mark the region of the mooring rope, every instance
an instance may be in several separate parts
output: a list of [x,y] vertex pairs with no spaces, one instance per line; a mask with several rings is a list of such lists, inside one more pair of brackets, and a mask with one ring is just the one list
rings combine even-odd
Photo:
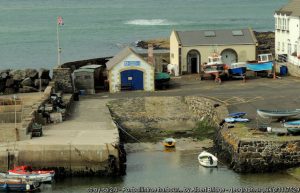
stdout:
[[121,130],[130,137],[140,143],[143,143],[136,138],[127,132],[115,121],[114,122],[118,128],[119,129]]

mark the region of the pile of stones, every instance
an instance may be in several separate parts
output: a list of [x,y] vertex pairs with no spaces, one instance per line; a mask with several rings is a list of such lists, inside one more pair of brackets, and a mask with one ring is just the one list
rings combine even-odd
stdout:
[[51,80],[49,73],[50,73],[50,70],[44,69],[40,69],[39,71],[35,69],[15,70],[5,69],[7,70],[1,70],[0,73],[0,94],[11,94],[19,92],[20,93],[34,92],[38,92],[40,90],[44,90],[47,86]]

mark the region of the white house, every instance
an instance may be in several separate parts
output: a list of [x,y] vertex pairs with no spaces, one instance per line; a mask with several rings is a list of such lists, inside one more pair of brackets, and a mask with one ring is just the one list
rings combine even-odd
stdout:
[[287,57],[288,61],[294,64],[299,65],[299,61],[298,56],[300,56],[300,0],[291,0],[290,2],[282,7],[276,11],[274,15],[275,21],[275,54],[277,59],[280,59],[282,57]]
[[106,63],[107,68],[108,72],[109,85],[109,89],[112,93],[121,91],[126,89],[135,90],[154,91],[154,66],[145,61],[145,60],[130,48],[126,47]]

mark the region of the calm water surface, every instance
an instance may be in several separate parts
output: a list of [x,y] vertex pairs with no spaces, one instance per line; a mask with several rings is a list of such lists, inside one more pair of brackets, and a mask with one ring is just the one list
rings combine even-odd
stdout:
[[58,15],[63,16],[65,25],[61,29],[60,35],[62,52],[62,62],[72,61],[113,55],[125,46],[137,40],[161,37],[169,38],[172,29],[181,30],[216,29],[228,28],[233,29],[251,27],[256,30],[262,31],[267,30],[274,31],[274,11],[289,1],[287,0],[0,0],[0,69],[7,68],[27,68],[32,67],[36,68],[43,67],[51,68],[56,65],[57,58],[56,29],[56,19]]
[[238,174],[227,168],[227,166],[222,164],[217,168],[206,168],[199,166],[197,159],[198,152],[193,150],[194,151],[187,151],[165,152],[161,151],[149,152],[143,152],[129,153],[127,165],[127,175],[121,178],[115,179],[93,178],[70,178],[63,181],[57,182],[51,186],[42,187],[42,192],[68,193],[71,192],[77,193],[88,192],[88,188],[95,187],[117,187],[121,189],[125,187],[131,188],[132,187],[186,187],[225,187],[229,188],[234,187],[267,187],[290,186],[300,186],[300,181],[299,181],[285,172],[266,174],[250,174],[244,175]]

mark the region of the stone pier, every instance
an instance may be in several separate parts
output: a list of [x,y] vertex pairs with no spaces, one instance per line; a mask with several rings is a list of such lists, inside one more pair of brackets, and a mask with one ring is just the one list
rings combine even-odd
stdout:
[[71,114],[67,120],[61,123],[44,126],[43,130],[44,136],[26,140],[4,144],[0,148],[0,167],[3,172],[10,168],[14,165],[30,165],[36,168],[53,168],[63,172],[64,174],[71,175],[118,174],[120,170],[119,147],[119,136],[117,127],[113,122],[109,111],[106,105],[107,100],[91,99],[87,98],[80,98],[80,101],[75,102],[71,110]]
[[251,130],[242,124],[238,124],[233,128],[227,128],[226,125],[218,131],[216,139],[216,144],[222,157],[226,158],[232,168],[237,172],[269,172],[296,166],[300,166],[300,136],[277,136],[276,134],[264,132],[260,132],[256,130]]

